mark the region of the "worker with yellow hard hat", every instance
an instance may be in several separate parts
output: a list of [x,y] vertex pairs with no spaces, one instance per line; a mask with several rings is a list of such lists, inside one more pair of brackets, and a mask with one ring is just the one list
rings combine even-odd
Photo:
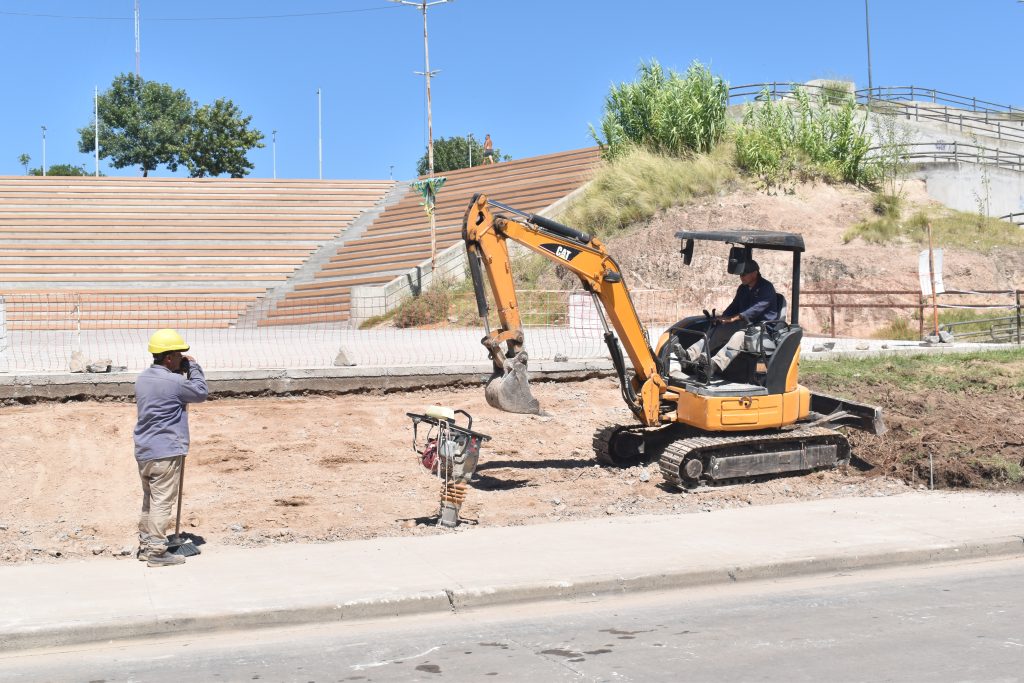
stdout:
[[209,394],[204,373],[194,357],[182,355],[191,348],[176,330],[160,329],[149,338],[148,350],[153,356],[153,364],[137,376],[135,388],[137,421],[134,431],[135,454],[143,490],[142,509],[139,524],[139,546],[137,557],[153,568],[184,563],[185,557],[168,551],[167,528],[171,520],[172,507],[178,498],[181,474],[190,441],[187,405],[204,401]]

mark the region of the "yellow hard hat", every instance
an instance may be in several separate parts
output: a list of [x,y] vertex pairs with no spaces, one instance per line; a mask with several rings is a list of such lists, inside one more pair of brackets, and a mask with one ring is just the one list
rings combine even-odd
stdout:
[[150,337],[148,347],[149,352],[153,354],[158,354],[171,351],[186,351],[190,348],[179,333],[172,329],[162,329],[157,331]]

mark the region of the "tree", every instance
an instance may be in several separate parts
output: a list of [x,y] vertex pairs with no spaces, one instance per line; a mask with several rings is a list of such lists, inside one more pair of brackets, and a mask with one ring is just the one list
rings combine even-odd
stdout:
[[[230,100],[222,99],[200,108],[184,91],[162,83],[147,81],[133,74],[121,74],[114,79],[110,89],[99,95],[99,145],[101,158],[110,158],[115,169],[138,165],[146,176],[162,164],[175,172],[180,164],[186,166],[193,177],[215,176],[224,173],[237,177],[245,176],[253,168],[244,155],[249,149],[260,147],[263,136],[259,131],[247,129],[251,117],[244,117]],[[85,154],[95,151],[94,124],[79,129],[79,150]]]
[[261,141],[264,136],[259,131],[247,129],[252,116],[243,116],[238,108],[230,100],[218,99],[211,105],[204,105],[195,112],[192,126],[184,145],[182,161],[193,177],[215,176],[225,174],[238,178],[246,176],[254,167],[245,155],[249,149],[266,147]]
[[[110,159],[115,169],[138,165],[146,176],[160,165],[165,165],[172,171],[177,170],[180,148],[190,126],[195,105],[184,90],[175,90],[165,83],[149,82],[133,74],[121,74],[115,78],[110,89],[98,96],[100,157]],[[88,153],[95,151],[94,126],[90,125],[80,129],[79,152]]]
[[26,153],[22,153],[18,158],[19,164],[23,166],[25,169],[26,176],[29,174],[29,165],[31,161],[31,157]]
[[[472,151],[472,165],[477,166],[483,162],[483,144],[474,137],[453,136],[449,138],[440,138],[434,141],[434,172],[438,173],[470,167],[470,151]],[[426,151],[417,163],[417,175],[425,175],[429,172],[428,159],[428,154]],[[512,158],[507,155],[502,157],[499,149],[495,148],[494,155],[496,160],[508,161]]]
[[[88,176],[92,174],[85,169],[84,165],[78,166],[63,163],[51,165],[47,169],[46,176]],[[42,167],[38,167],[27,170],[27,175],[38,176],[43,176]]]

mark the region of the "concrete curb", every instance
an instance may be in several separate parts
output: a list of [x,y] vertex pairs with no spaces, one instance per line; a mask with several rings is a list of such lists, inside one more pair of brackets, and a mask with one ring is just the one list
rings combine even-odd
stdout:
[[400,595],[389,595],[339,604],[327,603],[264,611],[251,610],[194,616],[170,615],[100,624],[84,623],[10,632],[0,637],[0,653],[43,647],[63,646],[129,638],[154,637],[228,630],[263,628],[453,612],[517,603],[588,598],[597,595],[620,595],[663,590],[674,590],[747,581],[770,580],[846,571],[1002,557],[1024,556],[1024,536],[1005,536],[956,544],[941,543],[917,548],[874,548],[827,556],[810,557],[755,565],[702,569],[671,570],[626,576],[616,574],[600,575],[573,580],[445,589]]
[[[491,363],[443,366],[365,366],[352,368],[211,371],[206,374],[212,398],[240,395],[282,395],[300,393],[342,394],[372,391],[390,392],[454,386],[481,386],[491,374]],[[134,398],[135,371],[110,374],[25,374],[0,377],[0,401],[32,402],[49,400],[119,398]],[[551,362],[538,362],[531,369],[531,380],[535,382],[554,381],[579,381],[613,374],[612,362],[603,360],[555,363]]]

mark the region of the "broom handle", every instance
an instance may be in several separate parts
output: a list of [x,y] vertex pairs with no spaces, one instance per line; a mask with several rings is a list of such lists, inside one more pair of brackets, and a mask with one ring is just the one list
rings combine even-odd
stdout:
[[180,538],[180,524],[182,504],[185,455],[181,456],[179,481],[179,485],[177,505],[175,536]]

